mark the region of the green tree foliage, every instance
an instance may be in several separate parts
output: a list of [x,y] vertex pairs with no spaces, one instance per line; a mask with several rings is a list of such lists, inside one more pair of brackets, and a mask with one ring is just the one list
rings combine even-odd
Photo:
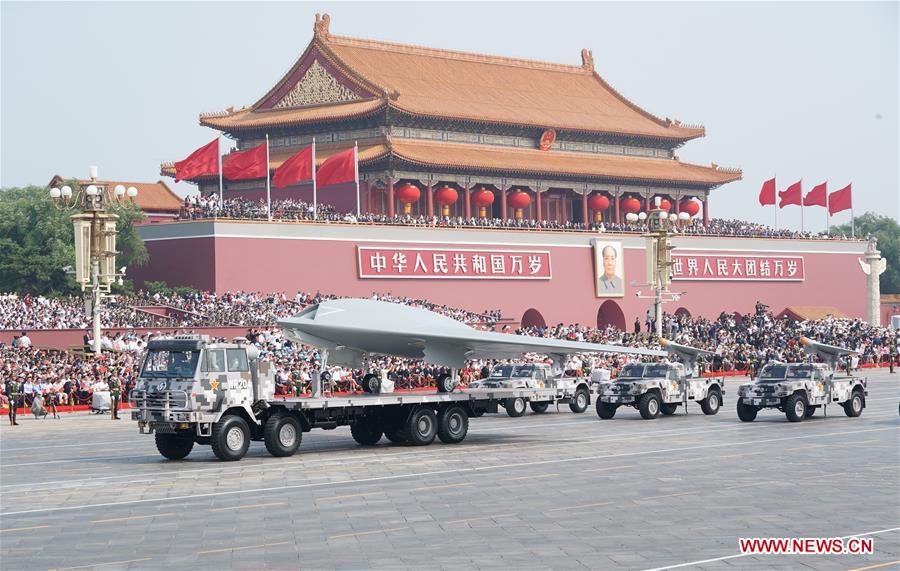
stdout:
[[[854,219],[856,236],[864,238],[870,235],[877,238],[877,244],[882,256],[886,259],[887,265],[885,272],[880,276],[880,290],[882,294],[895,293],[900,293],[900,224],[891,217],[882,216],[872,212],[868,212]],[[851,227],[849,223],[831,228],[831,234],[851,236]]]
[[[0,189],[0,292],[16,292],[26,294],[58,295],[74,293],[76,289],[74,280],[61,269],[66,266],[74,266],[74,234],[70,215],[76,212],[58,210],[49,196],[48,189],[37,186]],[[145,264],[150,258],[132,223],[141,219],[145,216],[137,207],[130,204],[124,207],[114,206],[109,209],[120,217],[117,224],[119,232],[117,248],[121,253],[117,259],[117,266],[135,267]],[[67,181],[76,194],[79,188],[75,181]]]

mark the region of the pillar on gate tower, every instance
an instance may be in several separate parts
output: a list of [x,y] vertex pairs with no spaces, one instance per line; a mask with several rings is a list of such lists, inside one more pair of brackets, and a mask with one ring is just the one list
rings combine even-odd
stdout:
[[587,229],[589,226],[588,203],[588,192],[585,188],[581,196],[582,208],[582,223],[584,228]]
[[540,223],[542,220],[542,205],[541,203],[542,199],[540,190],[540,186],[535,186],[534,190],[535,194],[536,204],[536,220]]
[[867,320],[870,325],[875,326],[880,326],[880,274],[884,272],[886,268],[886,260],[881,257],[880,252],[877,248],[877,238],[871,237],[869,240],[867,249],[865,253],[865,260],[858,260],[863,271],[867,276]]
[[428,218],[432,218],[434,216],[433,199],[433,181],[429,180],[426,186],[426,213]]
[[474,184],[467,183],[464,187],[464,215],[466,219],[471,219],[471,189]]
[[704,227],[708,227],[709,218],[708,213],[708,195],[704,195],[703,202],[702,200],[703,206],[703,223]]
[[392,219],[395,215],[395,203],[394,182],[393,177],[387,177],[388,204],[388,217]]
[[613,203],[615,215],[615,220],[616,224],[621,224],[621,217],[620,200],[621,196],[620,191],[617,190],[614,194],[614,199]]
[[507,191],[508,187],[501,184],[500,191],[501,217],[505,225],[507,218]]

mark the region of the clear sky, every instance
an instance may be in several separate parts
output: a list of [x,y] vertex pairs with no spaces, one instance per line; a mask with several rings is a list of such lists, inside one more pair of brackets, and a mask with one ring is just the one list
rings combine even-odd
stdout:
[[[86,176],[89,164],[99,165],[101,178],[157,181],[160,161],[179,160],[217,134],[198,125],[199,113],[252,104],[282,76],[311,40],[315,12],[329,12],[334,34],[580,65],[580,48],[592,48],[597,71],[625,96],[656,115],[706,125],[707,137],[689,143],[678,152],[683,161],[742,167],[745,179],[713,191],[711,214],[773,223],[773,207],[761,208],[756,199],[762,181],[777,174],[779,190],[803,177],[804,191],[827,179],[831,191],[853,182],[856,215],[871,210],[900,219],[898,123],[898,2],[614,3],[177,3],[0,3],[2,47],[0,122],[2,153],[0,185],[46,184],[53,175]],[[779,213],[780,226],[800,227],[799,207],[787,207]],[[806,228],[825,228],[824,208],[807,208]],[[834,223],[847,222],[850,214],[837,214]]]

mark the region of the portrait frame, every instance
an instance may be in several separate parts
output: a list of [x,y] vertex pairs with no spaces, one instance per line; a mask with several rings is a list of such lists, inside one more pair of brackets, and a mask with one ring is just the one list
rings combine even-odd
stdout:
[[[595,293],[597,298],[624,298],[626,281],[623,242],[618,240],[593,239],[594,265],[594,277]],[[611,280],[606,276],[603,253],[608,248],[612,248],[616,255],[615,270]]]

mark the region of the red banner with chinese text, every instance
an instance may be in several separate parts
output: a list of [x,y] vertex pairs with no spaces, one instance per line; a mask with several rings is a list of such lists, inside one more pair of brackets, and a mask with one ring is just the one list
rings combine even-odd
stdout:
[[672,252],[672,280],[727,281],[803,281],[805,277],[804,258],[799,256],[764,255],[678,254]]
[[478,249],[366,247],[357,246],[359,278],[476,279],[535,279],[550,280],[552,275],[549,251],[513,250],[484,250]]

